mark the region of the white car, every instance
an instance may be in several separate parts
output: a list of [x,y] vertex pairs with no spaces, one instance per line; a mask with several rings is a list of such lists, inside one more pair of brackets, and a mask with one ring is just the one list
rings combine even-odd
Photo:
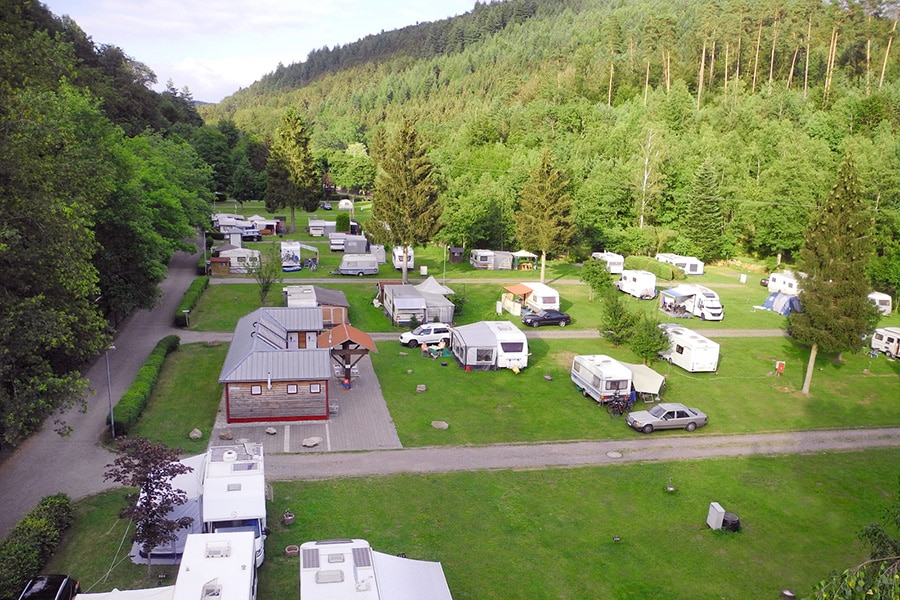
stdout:
[[706,425],[708,421],[707,415],[696,408],[691,408],[679,403],[661,403],[653,406],[648,410],[629,413],[626,419],[626,423],[635,430],[648,434],[658,429],[684,429],[689,432]]
[[450,344],[450,325],[439,322],[433,322],[419,326],[415,330],[401,334],[399,338],[400,343],[411,348],[419,347],[422,343],[430,345],[444,341],[446,346]]

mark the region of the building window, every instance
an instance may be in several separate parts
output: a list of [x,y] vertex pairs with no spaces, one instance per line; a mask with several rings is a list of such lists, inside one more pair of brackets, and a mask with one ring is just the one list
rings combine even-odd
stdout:
[[262,386],[260,385],[251,385],[251,394],[254,395],[261,395],[262,393]]
[[287,394],[297,394],[298,392],[298,385],[296,384],[288,384],[287,387]]
[[321,391],[321,385],[317,383],[314,383],[310,385],[310,393],[320,393]]

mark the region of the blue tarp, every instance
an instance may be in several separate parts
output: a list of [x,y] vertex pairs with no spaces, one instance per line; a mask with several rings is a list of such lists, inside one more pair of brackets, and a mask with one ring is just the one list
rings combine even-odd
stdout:
[[780,292],[772,292],[763,304],[763,308],[773,311],[785,316],[793,312],[801,312],[802,308],[798,297]]

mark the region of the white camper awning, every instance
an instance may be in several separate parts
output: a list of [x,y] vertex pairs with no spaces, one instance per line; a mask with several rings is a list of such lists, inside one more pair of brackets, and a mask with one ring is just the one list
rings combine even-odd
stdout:
[[636,392],[657,395],[659,395],[665,382],[665,378],[646,365],[623,363],[632,373],[633,385]]
[[410,559],[373,551],[374,564],[377,577],[379,594],[381,598],[393,600],[453,600],[441,564],[437,562]]
[[78,598],[88,600],[172,600],[174,597],[175,586],[168,586],[142,589],[128,590],[113,589],[111,592],[95,593],[79,593]]

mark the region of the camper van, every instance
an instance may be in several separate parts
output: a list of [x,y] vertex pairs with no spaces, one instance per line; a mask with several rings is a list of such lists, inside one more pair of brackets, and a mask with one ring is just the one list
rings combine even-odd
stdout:
[[606,271],[612,274],[621,274],[624,269],[624,258],[621,254],[605,251],[603,252],[595,252],[591,254],[591,258],[604,261],[606,264]]
[[688,275],[702,275],[704,272],[704,263],[695,257],[681,255],[670,253],[661,253],[656,255],[656,260],[664,263],[671,264],[680,268]]
[[876,306],[881,314],[885,316],[890,316],[892,312],[892,298],[890,295],[880,292],[874,291],[868,295],[868,299]]
[[682,316],[678,314],[698,316],[701,320],[708,320],[719,321],[723,320],[724,314],[723,307],[716,292],[705,286],[690,284],[683,284],[660,292],[660,309],[667,313]]
[[196,600],[205,598],[219,600],[255,600],[257,593],[257,570],[254,564],[254,540],[252,532],[241,532],[194,534],[188,536],[174,586],[172,600]]
[[631,391],[632,383],[632,371],[622,363],[606,355],[576,355],[573,360],[571,368],[571,378],[578,390],[587,398],[592,398],[597,402],[602,404],[614,397],[628,397]]
[[264,562],[264,541],[268,534],[266,508],[266,486],[264,472],[262,444],[248,443],[229,446],[215,446],[208,450],[201,505],[204,532],[212,534],[220,534],[234,532],[252,532],[254,541],[255,566],[259,567]]
[[900,357],[900,328],[896,327],[877,328],[873,335],[870,343],[871,347],[874,351],[882,353],[889,357]]
[[345,254],[342,258],[341,262],[337,270],[338,274],[343,275],[358,276],[378,274],[379,270],[377,259],[373,254]]
[[536,282],[529,282],[523,284],[532,290],[526,295],[525,302],[526,307],[533,311],[548,310],[560,310],[560,297],[558,291],[542,283]]
[[[394,246],[392,250],[392,263],[394,268],[398,270],[403,270],[403,261],[404,259],[402,246]],[[406,255],[407,271],[410,271],[414,269],[414,249],[407,245]]]
[[[795,296],[799,294],[800,290],[799,280],[794,272],[790,271],[782,271],[784,272],[773,273],[769,276],[767,288],[770,293],[779,292]],[[806,277],[801,272],[800,277]]]
[[719,355],[719,344],[680,325],[663,323],[659,325],[665,332],[670,341],[669,349],[660,353],[661,358],[690,372],[713,372],[717,370]]
[[656,277],[653,273],[642,270],[623,270],[620,279],[616,284],[617,289],[640,299],[651,299],[656,297]]

